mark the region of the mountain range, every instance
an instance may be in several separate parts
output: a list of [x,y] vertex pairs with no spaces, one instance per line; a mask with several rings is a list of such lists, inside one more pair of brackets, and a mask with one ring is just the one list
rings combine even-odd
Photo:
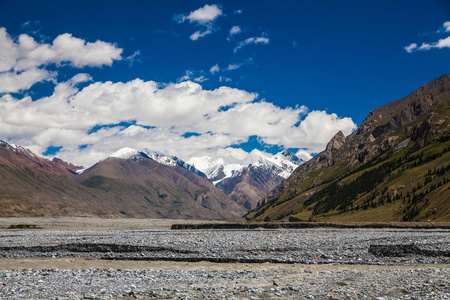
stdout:
[[180,218],[217,219],[239,218],[247,211],[215,187],[207,178],[189,170],[186,165],[180,166],[177,161],[170,166],[159,163],[143,152],[127,153],[123,150],[81,172],[81,168],[57,159],[49,160],[39,157],[27,149],[0,141],[0,216],[76,216]]
[[[238,163],[214,165],[209,162],[212,171],[225,168],[230,173],[219,178],[218,171],[214,177],[210,171],[207,175],[192,165],[176,157],[147,149],[139,150],[126,147],[119,150],[107,158],[86,169],[79,167],[56,158],[49,160],[39,156],[25,148],[0,141],[0,192],[1,216],[48,216],[71,215],[80,216],[179,218],[220,219],[239,218],[256,205],[257,201],[290,174],[301,161],[289,149],[275,155],[254,151]],[[216,187],[209,179],[215,180]]]
[[346,137],[341,132],[337,133],[327,145],[325,150],[295,170],[292,175],[273,190],[260,202],[258,208],[248,214],[247,219],[260,221],[287,220],[331,221],[450,221],[450,75],[444,75],[420,88],[402,99],[391,102],[372,111],[354,133]]
[[450,221],[450,75],[444,75],[399,100],[391,102],[372,111],[355,131],[347,137],[340,131],[328,143],[325,150],[312,157],[297,155],[286,149],[275,155],[256,150],[247,153],[238,151],[213,157],[205,156],[192,157],[186,162],[176,157],[147,149],[122,148],[107,158],[86,169],[56,158],[49,160],[39,156],[20,146],[0,141],[0,216],[77,216],[167,218],[226,219],[240,218],[247,212],[246,219],[257,221],[273,221],[277,220],[304,221]]

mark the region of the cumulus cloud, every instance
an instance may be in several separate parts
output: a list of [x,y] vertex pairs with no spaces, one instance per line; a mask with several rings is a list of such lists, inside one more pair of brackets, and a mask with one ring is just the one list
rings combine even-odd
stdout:
[[242,31],[240,27],[238,26],[233,26],[230,30],[230,36],[240,33]]
[[174,18],[180,23],[181,23],[187,20],[191,23],[206,24],[213,22],[216,19],[221,15],[222,15],[222,11],[220,7],[217,4],[209,5],[208,4],[203,7],[189,13],[190,14],[184,14],[178,15]]
[[331,137],[340,129],[347,134],[355,128],[355,124],[348,118],[339,118],[334,114],[318,111],[309,112],[304,106],[281,108],[267,101],[258,101],[257,94],[225,86],[212,90],[204,89],[200,84],[190,81],[162,85],[156,82],[137,79],[127,82],[93,82],[80,90],[76,85],[81,82],[87,82],[92,80],[88,74],[79,74],[68,81],[58,84],[51,96],[32,101],[29,96],[19,99],[8,94],[0,97],[0,136],[9,141],[29,147],[38,153],[43,153],[50,145],[64,147],[57,155],[62,158],[83,165],[88,166],[125,146],[136,148],[148,148],[161,151],[187,159],[201,153],[212,152],[248,141],[250,136],[258,136],[264,143],[293,148],[301,148],[311,152],[317,152],[323,149]]
[[220,71],[220,69],[217,63],[216,66],[215,64],[212,68],[211,66],[210,73],[213,74],[214,74]]
[[299,158],[305,161],[307,161],[311,159],[312,158],[311,154],[306,151],[302,149],[301,149],[297,151],[295,155]]
[[437,32],[439,33],[444,32],[450,32],[450,21],[446,21],[442,26]]
[[57,36],[54,40],[52,44],[39,43],[34,40],[34,38],[26,34],[22,34],[14,41],[4,28],[0,27],[0,72],[1,82],[0,93],[9,92],[15,92],[29,88],[34,84],[38,82],[52,80],[56,77],[57,73],[45,70],[45,67],[51,64],[59,65],[66,64],[76,68],[80,68],[88,66],[93,67],[99,67],[105,65],[110,66],[114,60],[119,60],[123,58],[121,56],[122,50],[115,45],[101,41],[97,41],[93,43],[74,37],[68,33]]
[[269,42],[269,38],[265,37],[250,37],[245,40],[240,42],[237,47],[234,48],[234,53],[235,53],[242,48],[249,45],[254,44],[268,44]]
[[26,70],[19,73],[13,72],[0,72],[0,93],[15,93],[20,91],[29,89],[32,85],[38,82],[46,81],[50,81],[54,80],[56,76],[56,72],[50,72],[46,70],[35,68],[31,68],[33,69]]
[[415,43],[410,44],[409,46],[403,48],[409,53],[411,53],[414,51],[420,51],[429,50],[435,48],[439,49],[446,48],[450,48],[450,36],[446,38],[438,40],[438,42],[432,43],[423,43],[420,47]]
[[174,20],[179,23],[184,23],[186,20],[195,25],[203,27],[205,29],[194,32],[190,37],[191,40],[195,41],[207,35],[211,34],[215,30],[214,23],[217,18],[222,15],[222,10],[217,4],[209,5],[208,4],[194,11],[192,11],[188,14],[175,15]]
[[198,31],[194,32],[190,37],[190,39],[194,41],[207,35],[212,33],[212,31],[208,29],[209,30],[202,31],[204,32]]
[[[442,39],[440,39],[436,42],[429,43],[425,43],[425,42],[419,47],[417,43],[412,43],[408,46],[404,47],[405,50],[409,53],[411,53],[415,51],[422,51],[429,50],[434,48],[441,49],[446,48],[450,48],[450,35],[449,37]],[[442,29],[438,30],[438,34],[440,32],[450,32],[450,21],[448,21],[443,24]]]
[[101,41],[97,41],[93,43],[74,37],[70,33],[65,33],[55,38],[52,44],[38,44],[32,37],[25,34],[20,35],[17,43],[14,43],[16,57],[15,58],[15,64],[11,67],[17,70],[22,70],[54,63],[59,65],[63,63],[68,63],[74,67],[79,68],[87,66],[95,67],[106,65],[111,66],[113,61],[122,59],[121,55],[122,49],[118,48],[114,45]]
[[412,43],[408,46],[405,46],[404,49],[409,53],[410,53],[414,50],[417,49],[417,45],[416,43]]
[[437,42],[429,44],[428,43],[424,43],[417,49],[420,50],[429,50],[433,48],[437,48],[439,49],[446,48],[450,48],[450,36],[444,39],[441,39]]

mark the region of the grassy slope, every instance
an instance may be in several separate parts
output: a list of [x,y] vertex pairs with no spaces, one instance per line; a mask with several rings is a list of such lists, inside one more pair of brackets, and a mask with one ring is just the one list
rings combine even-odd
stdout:
[[[365,166],[355,166],[351,171],[347,169],[348,159],[328,168],[308,172],[306,178],[290,188],[290,192],[285,192],[270,200],[258,210],[250,213],[247,218],[260,221],[265,220],[279,220],[291,217],[302,220],[329,221],[400,221],[404,220],[421,221],[450,221],[450,151],[450,141],[448,141],[448,133],[435,137],[435,142],[414,152],[414,141],[410,142],[407,147],[396,153],[386,153],[377,157],[370,163]],[[351,197],[350,204],[344,209],[338,206],[331,209],[324,209],[314,212],[314,209],[320,208],[321,203],[328,203],[333,193],[338,192],[342,186],[346,186],[350,189],[361,189],[361,184],[356,184],[357,181],[371,173],[380,174],[376,169],[385,167],[393,168],[378,177],[369,178],[375,184],[366,190]],[[389,136],[401,136],[397,141],[397,145],[407,139],[407,135],[401,135],[407,127],[412,127],[425,120],[428,115],[425,115],[395,130]],[[450,107],[448,103],[438,108],[434,112],[441,119],[446,121],[438,127],[447,128],[450,117]],[[332,190],[310,203],[312,194],[329,188],[335,182],[338,188]],[[381,137],[371,143],[380,143]],[[292,192],[293,188],[301,193]],[[435,169],[441,171],[436,174]]]

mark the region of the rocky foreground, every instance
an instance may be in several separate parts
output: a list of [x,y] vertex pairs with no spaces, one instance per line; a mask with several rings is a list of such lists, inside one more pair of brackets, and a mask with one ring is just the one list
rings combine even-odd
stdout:
[[7,299],[109,299],[113,298],[248,299],[416,299],[450,299],[450,230],[388,229],[317,229],[238,230],[183,230],[179,231],[161,230],[100,230],[84,231],[56,230],[0,231],[0,297]]

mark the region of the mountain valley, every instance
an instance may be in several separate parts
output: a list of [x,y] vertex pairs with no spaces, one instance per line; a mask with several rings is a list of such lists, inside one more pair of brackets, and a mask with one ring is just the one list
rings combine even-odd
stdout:
[[444,75],[400,100],[391,102],[372,111],[355,131],[347,137],[341,132],[336,133],[324,150],[313,157],[304,154],[301,150],[296,154],[286,149],[274,155],[254,149],[250,153],[233,151],[215,156],[194,156],[185,161],[179,158],[148,149],[138,150],[126,147],[86,169],[56,158],[49,160],[39,156],[20,146],[0,141],[0,216],[77,216],[210,219],[237,219],[247,213],[246,219],[257,221],[450,221],[450,120],[450,75]]

